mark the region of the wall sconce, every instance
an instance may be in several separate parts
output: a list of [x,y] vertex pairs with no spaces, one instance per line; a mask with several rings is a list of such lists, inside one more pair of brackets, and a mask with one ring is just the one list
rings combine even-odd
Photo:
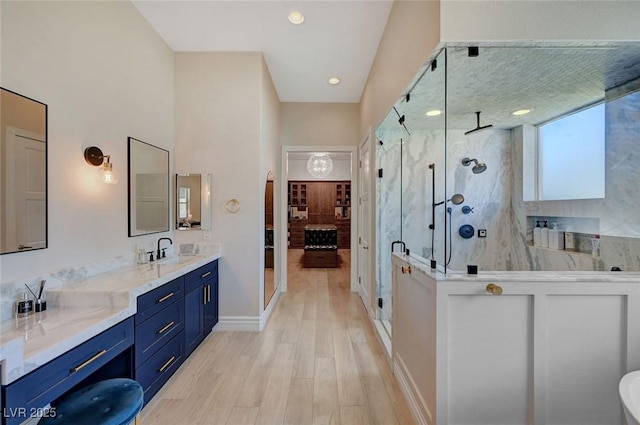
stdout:
[[95,166],[101,166],[96,173],[96,180],[102,183],[109,184],[116,184],[119,180],[119,176],[117,172],[113,170],[113,165],[110,161],[110,155],[104,155],[100,148],[92,146],[85,149],[84,154],[85,161],[89,164]]

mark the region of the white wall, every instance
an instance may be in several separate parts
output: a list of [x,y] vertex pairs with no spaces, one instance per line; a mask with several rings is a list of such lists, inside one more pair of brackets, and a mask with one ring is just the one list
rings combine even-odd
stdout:
[[[173,53],[129,2],[67,2],[48,1],[44,2],[1,2],[2,50],[1,74],[3,87],[48,104],[48,230],[49,249],[0,256],[1,279],[3,283],[122,255],[133,255],[136,243],[145,242],[150,246],[162,234],[133,238],[127,238],[127,137],[131,136],[173,152]],[[83,158],[84,148],[95,144],[112,157],[112,162],[121,175],[120,183],[114,186],[102,185],[93,180],[95,168],[86,164]]]
[[280,144],[284,146],[315,146],[332,145],[336,146],[357,145],[360,139],[358,128],[360,124],[359,105],[351,103],[307,103],[285,102],[281,104],[281,121]]
[[429,55],[437,46],[440,40],[440,1],[400,1],[394,3],[377,51],[361,98],[360,107],[361,122],[360,126],[359,139],[363,141],[370,127],[375,129],[395,103],[402,96],[418,70],[427,59]]
[[512,41],[549,40],[556,41],[603,40],[636,40],[640,37],[637,20],[640,15],[640,2],[611,0],[597,1],[572,0],[568,1],[528,1],[442,0],[441,5],[441,41]]
[[[262,53],[175,53],[175,112],[176,140],[179,147],[176,153],[176,166],[213,173],[213,239],[223,245],[223,256],[220,261],[220,316],[221,323],[233,316],[237,321],[244,317],[248,323],[254,324],[263,305],[259,298],[263,270],[260,266],[263,262],[264,187],[268,163],[261,156],[262,151],[268,152],[273,142],[274,127],[261,126],[263,106],[273,103],[273,92],[263,88],[264,65]],[[224,203],[234,198],[240,202],[240,209],[235,215],[226,211]],[[263,130],[265,135],[264,147],[261,142]],[[272,117],[278,114],[271,112]]]

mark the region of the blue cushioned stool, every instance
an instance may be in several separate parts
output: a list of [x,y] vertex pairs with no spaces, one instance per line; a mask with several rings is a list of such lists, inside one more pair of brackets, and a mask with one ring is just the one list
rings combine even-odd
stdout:
[[139,414],[143,405],[143,390],[140,384],[134,380],[122,378],[116,378],[98,382],[83,388],[61,399],[55,406],[55,417],[42,419],[37,425],[127,425],[135,420],[135,425],[139,424]]

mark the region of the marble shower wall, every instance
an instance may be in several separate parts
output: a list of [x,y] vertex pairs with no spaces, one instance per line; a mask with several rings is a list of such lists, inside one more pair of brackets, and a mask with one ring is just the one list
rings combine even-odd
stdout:
[[[640,145],[640,91],[606,103],[606,115],[605,199],[529,202],[522,202],[522,175],[521,170],[523,158],[522,141],[528,130],[521,127],[513,130],[513,152],[512,161],[514,165],[513,183],[512,252],[512,270],[609,270],[616,265],[625,271],[640,271]],[[595,218],[599,226],[587,231],[601,235],[600,257],[593,257],[588,253],[577,253],[539,248],[528,246],[527,240],[531,240],[531,230],[527,228],[527,216],[544,216],[578,218],[586,217]],[[569,223],[567,230],[577,230]],[[577,152],[575,160],[580,160]]]
[[[464,130],[452,130],[448,131],[447,164],[447,197],[459,193],[466,199],[462,205],[448,205],[452,208],[451,219],[451,236],[448,248],[451,252],[451,259],[448,268],[455,271],[466,271],[466,264],[477,264],[480,270],[511,270],[511,247],[512,243],[511,224],[512,163],[511,158],[512,143],[511,138],[511,131],[490,129],[464,136]],[[472,166],[461,165],[464,158],[474,158],[488,166],[485,172],[476,175],[472,171]],[[468,224],[474,227],[474,237],[467,239],[461,238],[458,228]],[[478,238],[478,229],[486,229],[487,238]],[[473,212],[468,214],[462,212],[464,205],[473,208]]]
[[435,227],[433,231],[428,227],[432,222],[432,189],[433,175],[429,165],[433,164],[435,171],[435,203],[445,200],[444,184],[445,172],[445,159],[444,131],[437,130],[427,131],[421,130],[413,132],[411,137],[404,143],[402,159],[402,235],[408,249],[412,252],[427,259],[435,258],[439,264],[443,265],[445,260],[443,239],[444,235],[444,212],[446,207],[444,204],[436,207],[434,221]]

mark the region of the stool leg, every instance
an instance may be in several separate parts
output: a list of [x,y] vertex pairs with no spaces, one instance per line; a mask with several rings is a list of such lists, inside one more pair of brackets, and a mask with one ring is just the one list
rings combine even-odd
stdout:
[[140,425],[141,421],[140,418],[141,418],[141,414],[139,413],[135,416],[134,420],[134,424],[136,425]]

